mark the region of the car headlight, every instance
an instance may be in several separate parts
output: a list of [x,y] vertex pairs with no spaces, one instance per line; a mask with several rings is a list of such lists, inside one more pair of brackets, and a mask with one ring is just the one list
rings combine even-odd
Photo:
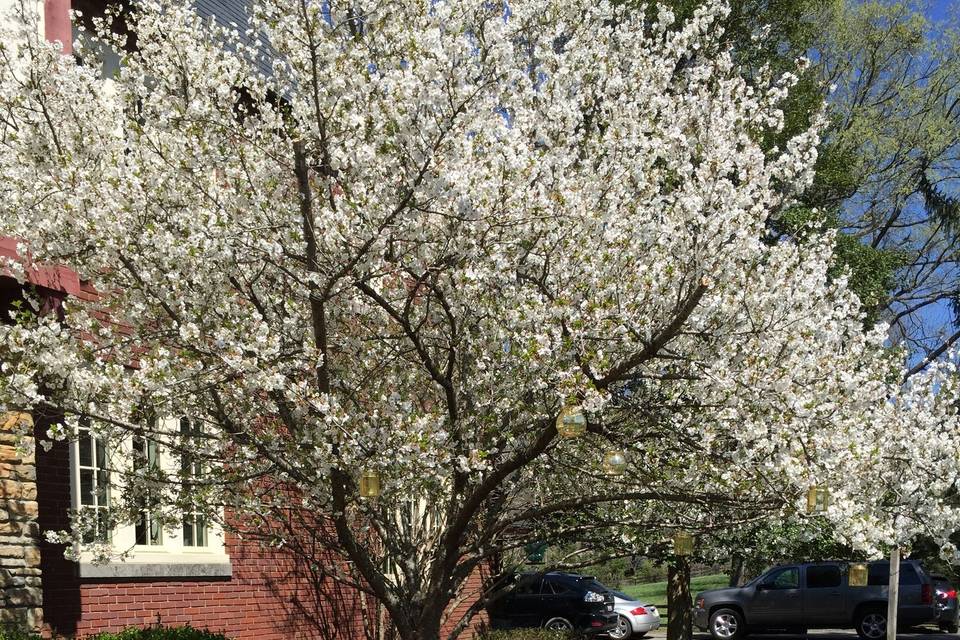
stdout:
[[596,603],[597,602],[603,602],[604,598],[603,594],[591,591],[587,591],[584,596],[584,601]]

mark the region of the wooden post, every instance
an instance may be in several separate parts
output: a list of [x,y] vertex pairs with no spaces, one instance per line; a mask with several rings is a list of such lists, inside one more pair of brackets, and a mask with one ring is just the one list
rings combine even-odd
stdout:
[[898,601],[900,562],[900,551],[899,547],[895,547],[891,552],[889,566],[888,605],[887,612],[886,640],[896,640]]
[[667,640],[692,640],[692,597],[690,591],[690,568],[688,558],[681,556],[675,556],[668,567],[668,615]]

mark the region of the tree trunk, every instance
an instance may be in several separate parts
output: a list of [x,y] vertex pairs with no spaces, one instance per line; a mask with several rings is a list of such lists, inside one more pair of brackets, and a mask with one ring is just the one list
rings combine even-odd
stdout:
[[675,557],[668,567],[668,617],[667,640],[692,640],[692,603],[690,589],[690,569],[688,560],[684,557]]
[[438,640],[440,637],[440,625],[438,619],[435,624],[431,622],[424,626],[418,626],[396,625],[397,633],[402,640]]
[[743,577],[745,560],[742,555],[736,552],[731,559],[731,569],[729,583],[729,587],[738,587]]

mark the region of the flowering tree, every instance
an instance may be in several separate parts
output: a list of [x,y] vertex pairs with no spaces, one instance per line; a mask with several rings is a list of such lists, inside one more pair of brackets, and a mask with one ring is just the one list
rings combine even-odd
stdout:
[[[67,263],[89,278],[101,296],[93,303],[68,298],[57,312],[31,313],[27,304],[0,327],[0,403],[62,418],[46,437],[63,440],[86,428],[109,447],[135,434],[201,461],[203,476],[115,465],[126,487],[110,507],[110,522],[133,521],[147,504],[158,520],[172,527],[186,508],[220,519],[224,508],[276,541],[296,537],[301,518],[355,569],[335,575],[381,602],[403,639],[437,638],[445,610],[468,575],[548,521],[593,537],[655,503],[749,503],[760,509],[796,510],[811,483],[832,487],[828,516],[860,548],[907,538],[925,526],[942,538],[959,520],[944,496],[954,489],[957,439],[951,372],[937,369],[900,390],[901,373],[882,348],[882,331],[864,334],[844,279],[828,282],[830,238],[804,245],[768,241],[768,224],[810,180],[818,134],[811,129],[768,154],[755,142],[761,132],[783,126],[779,105],[793,76],[746,84],[711,32],[723,6],[709,5],[678,31],[664,8],[653,23],[604,2],[375,2],[259,4],[248,28],[272,45],[206,24],[175,2],[149,0],[130,17],[136,50],[104,31],[99,38],[128,53],[111,81],[35,39],[36,27],[23,20],[0,70],[2,234],[19,238],[23,258],[4,267],[21,278],[30,261]],[[600,451],[623,448],[635,466],[656,470],[613,487],[599,470]],[[79,511],[72,539],[104,560],[121,551],[89,539],[101,524]],[[559,439],[555,419],[568,404],[581,407],[589,433],[576,440]],[[360,471],[378,474],[383,490],[377,498],[359,498]],[[596,522],[565,525],[563,515],[596,504]],[[183,431],[162,416],[190,416],[200,428]]]

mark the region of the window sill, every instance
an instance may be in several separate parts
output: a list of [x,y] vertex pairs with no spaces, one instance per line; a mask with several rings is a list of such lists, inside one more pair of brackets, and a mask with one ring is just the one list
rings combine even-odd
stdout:
[[228,555],[199,554],[160,554],[155,558],[141,557],[148,554],[140,554],[136,561],[116,561],[103,565],[99,565],[81,561],[78,566],[78,577],[83,580],[109,580],[126,579],[153,580],[186,579],[228,579],[232,577],[232,566]]

